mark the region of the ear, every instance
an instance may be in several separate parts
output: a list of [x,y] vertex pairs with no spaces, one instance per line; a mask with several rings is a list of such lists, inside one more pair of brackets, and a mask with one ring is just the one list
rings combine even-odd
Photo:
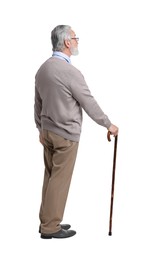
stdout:
[[65,47],[69,48],[71,44],[70,40],[66,40],[64,41]]

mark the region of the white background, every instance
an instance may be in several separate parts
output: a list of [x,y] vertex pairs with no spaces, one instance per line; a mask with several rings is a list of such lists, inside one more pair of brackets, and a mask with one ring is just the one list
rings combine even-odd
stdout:
[[[126,260],[141,259],[161,259],[160,245],[161,223],[160,197],[161,197],[160,183],[161,164],[160,155],[161,139],[160,135],[161,129],[160,115],[161,111],[159,89],[161,85],[161,12],[160,1],[153,0],[149,1],[138,0],[88,1],[83,0],[78,2],[73,0],[51,1],[31,0],[1,1],[0,12],[0,41],[1,89],[0,93],[1,131],[0,217],[1,259],[72,259],[122,259]],[[78,234],[72,238],[61,240],[41,240],[38,233],[39,220],[38,216],[43,176],[43,150],[38,141],[38,135],[33,116],[34,92],[34,76],[41,63],[51,56],[52,50],[50,39],[50,32],[58,24],[70,24],[80,38],[79,47],[80,53],[78,57],[72,57],[72,63],[83,73],[91,91],[102,108],[114,124],[118,125],[120,130],[118,144],[112,238],[108,236],[108,231],[113,148],[114,138],[110,144],[106,139],[106,129],[98,125],[84,114],[83,128],[76,165],[64,216],[64,223],[70,223]]]

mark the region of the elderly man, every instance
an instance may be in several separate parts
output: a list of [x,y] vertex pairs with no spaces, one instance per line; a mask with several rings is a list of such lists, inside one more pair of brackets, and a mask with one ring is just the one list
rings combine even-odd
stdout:
[[71,63],[70,56],[78,54],[78,38],[70,26],[64,25],[59,25],[52,31],[51,36],[53,51],[53,56],[43,63],[36,74],[35,81],[35,121],[40,133],[40,141],[43,145],[44,149],[44,159],[45,169],[42,193],[42,200],[40,210],[40,228],[41,238],[47,239],[54,238],[65,238],[70,237],[76,234],[75,230],[70,230],[70,224],[61,224],[62,221],[70,184],[76,158],[81,131],[82,119],[82,108],[98,124],[106,128],[114,135],[118,135],[118,127],[112,124],[107,115],[105,115],[91,93],[81,72],[74,67]]

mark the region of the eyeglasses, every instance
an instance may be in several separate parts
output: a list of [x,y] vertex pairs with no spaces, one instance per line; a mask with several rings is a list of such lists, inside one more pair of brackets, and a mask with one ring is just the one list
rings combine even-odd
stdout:
[[76,40],[78,42],[79,41],[79,37],[73,37],[70,39]]

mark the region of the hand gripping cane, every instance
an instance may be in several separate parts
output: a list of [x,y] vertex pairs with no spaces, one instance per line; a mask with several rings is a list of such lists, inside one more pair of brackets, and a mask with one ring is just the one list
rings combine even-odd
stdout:
[[[111,193],[111,199],[110,212],[109,227],[109,234],[107,235],[112,236],[112,223],[113,209],[114,193],[115,176],[116,161],[117,145],[118,135],[115,136],[114,147],[113,163],[112,178]],[[111,132],[109,130],[107,136],[109,142],[111,141],[110,134],[111,136]]]

